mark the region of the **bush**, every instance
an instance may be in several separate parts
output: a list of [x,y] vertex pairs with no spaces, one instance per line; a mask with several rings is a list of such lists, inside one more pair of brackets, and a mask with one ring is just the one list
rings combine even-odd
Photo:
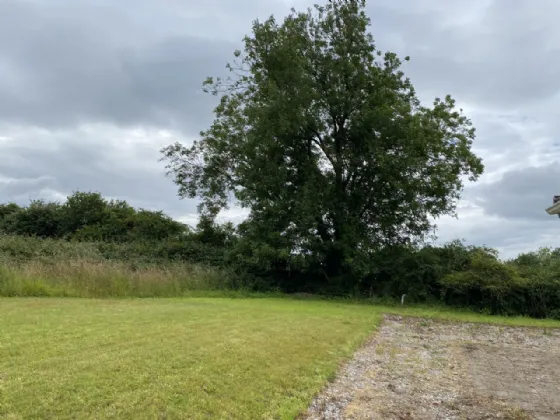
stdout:
[[[543,260],[536,258],[530,266],[526,265],[530,258],[505,263],[500,261],[494,256],[477,250],[471,257],[470,266],[465,270],[449,274],[442,279],[442,298],[444,303],[455,306],[467,307],[488,312],[492,314],[511,315],[523,315],[541,318],[558,316],[558,311],[560,307],[560,282],[558,278],[559,271],[544,277],[538,274],[542,269],[537,262]],[[558,266],[557,261],[553,263]]]
[[375,295],[399,299],[405,293],[410,301],[423,302],[439,300],[442,292],[441,280],[447,275],[465,270],[470,267],[472,255],[478,251],[494,257],[498,253],[490,248],[466,246],[459,241],[454,241],[440,247],[432,246],[426,246],[419,248],[409,246],[391,247],[384,248],[373,254],[371,261],[372,266],[371,273],[364,281],[362,289],[364,293],[371,297]]
[[526,307],[524,290],[526,282],[520,275],[515,268],[502,263],[494,256],[477,250],[471,257],[468,269],[446,275],[440,282],[442,287],[441,293],[445,303],[457,306],[464,306],[477,309],[489,310],[493,314],[514,314]]
[[371,297],[375,296],[390,297],[398,299],[405,293],[411,301],[426,301],[431,300],[438,295],[438,280],[442,275],[442,261],[432,247],[427,247],[419,250],[409,247],[393,247],[384,249],[374,254],[372,259],[373,265],[373,273],[365,281],[363,287],[365,293]]
[[39,200],[32,201],[27,207],[21,207],[13,203],[0,205],[0,231],[4,233],[45,238],[63,238],[89,242],[96,241],[126,242],[135,241],[156,241],[182,237],[190,233],[190,229],[185,225],[167,216],[160,211],[152,211],[141,209],[135,209],[123,201],[105,199],[99,193],[78,191],[69,196],[64,204]]

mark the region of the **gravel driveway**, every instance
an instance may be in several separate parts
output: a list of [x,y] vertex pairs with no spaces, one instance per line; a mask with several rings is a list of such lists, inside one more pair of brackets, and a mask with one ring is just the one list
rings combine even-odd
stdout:
[[500,418],[513,420],[532,419],[546,420],[560,419],[560,330],[545,330],[537,328],[518,328],[473,324],[461,324],[392,316],[386,316],[382,325],[370,342],[365,345],[312,403],[303,419],[393,419],[406,420],[467,419],[476,420]]

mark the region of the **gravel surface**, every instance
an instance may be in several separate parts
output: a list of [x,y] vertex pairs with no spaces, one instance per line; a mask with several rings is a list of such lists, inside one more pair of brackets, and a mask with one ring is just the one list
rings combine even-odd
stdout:
[[513,420],[534,419],[545,420],[560,419],[560,330],[545,330],[537,328],[517,328],[472,324],[459,324],[393,316],[387,316],[375,335],[341,371],[337,377],[315,398],[303,419],[388,419],[408,420],[465,419],[476,420],[500,418]]

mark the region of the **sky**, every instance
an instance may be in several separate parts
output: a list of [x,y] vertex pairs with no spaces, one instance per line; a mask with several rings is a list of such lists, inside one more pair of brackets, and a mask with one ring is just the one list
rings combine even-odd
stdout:
[[[196,220],[196,200],[179,200],[174,183],[164,175],[164,163],[159,161],[161,147],[178,141],[188,144],[211,124],[216,98],[202,92],[202,81],[208,76],[221,76],[255,19],[286,16],[292,6],[302,11],[314,2],[302,0],[118,0],[0,0],[0,202],[28,203],[30,199],[63,200],[74,191],[100,191],[105,197],[124,199],[134,206],[162,210],[175,218],[191,223]],[[456,218],[447,217],[437,221],[439,242],[463,238],[468,244],[493,246],[506,258],[544,246],[560,247],[560,219],[545,214],[554,194],[560,194],[560,27],[557,23],[560,7],[558,0],[539,0],[538,4],[523,0],[370,0],[366,9],[372,21],[371,31],[379,48],[412,57],[403,69],[424,102],[450,93],[478,128],[473,150],[484,159],[485,173],[477,183],[466,185]],[[233,208],[222,217],[239,222],[244,212]]]

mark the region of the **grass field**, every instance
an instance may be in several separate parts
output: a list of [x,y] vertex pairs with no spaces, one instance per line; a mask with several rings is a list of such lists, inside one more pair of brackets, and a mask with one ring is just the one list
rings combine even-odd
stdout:
[[497,318],[431,309],[406,309],[337,302],[265,298],[257,299],[236,299],[214,298],[98,300],[62,298],[1,298],[0,303],[0,418],[15,419],[42,418],[115,418],[124,419],[165,418],[172,419],[223,418],[234,419],[282,418],[290,419],[306,408],[311,399],[335,373],[337,368],[376,328],[384,311],[466,321],[492,322],[543,327],[559,327],[560,323],[519,318]]

